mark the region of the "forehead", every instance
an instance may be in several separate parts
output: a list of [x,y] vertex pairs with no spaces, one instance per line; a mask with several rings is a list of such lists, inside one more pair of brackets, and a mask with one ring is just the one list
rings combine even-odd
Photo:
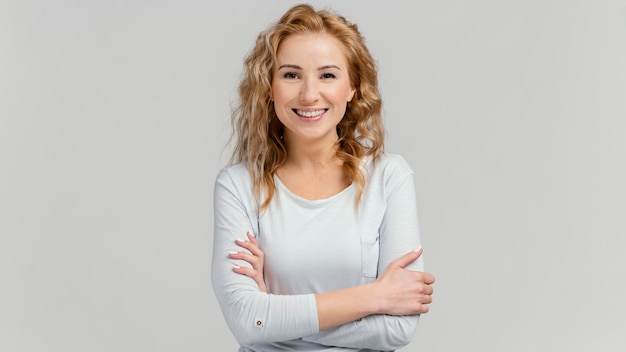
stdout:
[[309,32],[305,33],[291,34],[283,40],[278,49],[276,61],[276,65],[289,64],[302,64],[309,63],[313,64],[323,62],[324,65],[333,64],[340,66],[346,66],[346,57],[344,51],[345,49],[342,43],[332,35],[324,32],[316,33]]

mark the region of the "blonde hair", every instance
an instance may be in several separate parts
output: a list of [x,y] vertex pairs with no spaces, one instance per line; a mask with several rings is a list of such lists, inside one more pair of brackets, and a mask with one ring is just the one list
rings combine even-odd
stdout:
[[245,70],[238,89],[239,102],[232,112],[232,138],[236,141],[230,163],[246,162],[253,181],[254,193],[262,211],[268,207],[276,191],[274,176],[279,167],[287,160],[287,149],[282,138],[283,126],[276,116],[271,98],[271,86],[277,52],[281,43],[292,34],[310,32],[331,34],[343,44],[351,84],[356,88],[355,96],[348,104],[345,115],[337,126],[338,140],[337,157],[341,160],[348,179],[357,186],[356,205],[360,201],[366,180],[361,164],[364,157],[371,156],[375,163],[383,152],[384,132],[381,114],[382,102],[379,92],[376,66],[356,25],[349,22],[343,17],[325,10],[315,11],[310,5],[297,5],[288,10],[279,21],[258,36],[255,46],[245,59],[244,64]]

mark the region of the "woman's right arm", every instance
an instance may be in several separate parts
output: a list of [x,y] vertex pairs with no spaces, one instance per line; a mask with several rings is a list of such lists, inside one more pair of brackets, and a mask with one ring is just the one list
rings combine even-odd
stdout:
[[244,182],[245,177],[236,177],[241,170],[224,169],[217,177],[214,192],[214,234],[211,273],[212,286],[228,326],[239,343],[244,346],[262,342],[285,341],[317,333],[318,327],[316,300],[313,294],[303,295],[273,295],[262,292],[252,278],[232,272],[235,266],[250,267],[246,261],[230,258],[229,252],[242,250],[234,241],[245,238],[247,231],[255,232],[257,228],[257,219],[249,183]]

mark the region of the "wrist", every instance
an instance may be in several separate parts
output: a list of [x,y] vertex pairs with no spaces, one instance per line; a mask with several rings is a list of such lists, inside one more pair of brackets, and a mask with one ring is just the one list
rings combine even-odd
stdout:
[[384,297],[381,292],[381,288],[379,282],[369,283],[364,285],[367,290],[365,297],[366,297],[365,307],[367,307],[368,315],[373,314],[384,314],[384,308],[383,301]]

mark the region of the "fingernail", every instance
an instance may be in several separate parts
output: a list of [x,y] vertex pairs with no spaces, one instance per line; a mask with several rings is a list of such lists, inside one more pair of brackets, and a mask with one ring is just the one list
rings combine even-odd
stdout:
[[240,266],[234,265],[235,270],[236,269],[240,269]]
[[229,254],[233,255],[239,253],[236,251],[229,251]]
[[422,250],[422,246],[421,245],[417,247],[414,251],[414,252],[418,253]]
[[246,240],[240,239],[236,239],[236,242],[243,242],[241,243],[246,242]]
[[257,237],[250,231],[248,231],[247,234],[253,237]]

